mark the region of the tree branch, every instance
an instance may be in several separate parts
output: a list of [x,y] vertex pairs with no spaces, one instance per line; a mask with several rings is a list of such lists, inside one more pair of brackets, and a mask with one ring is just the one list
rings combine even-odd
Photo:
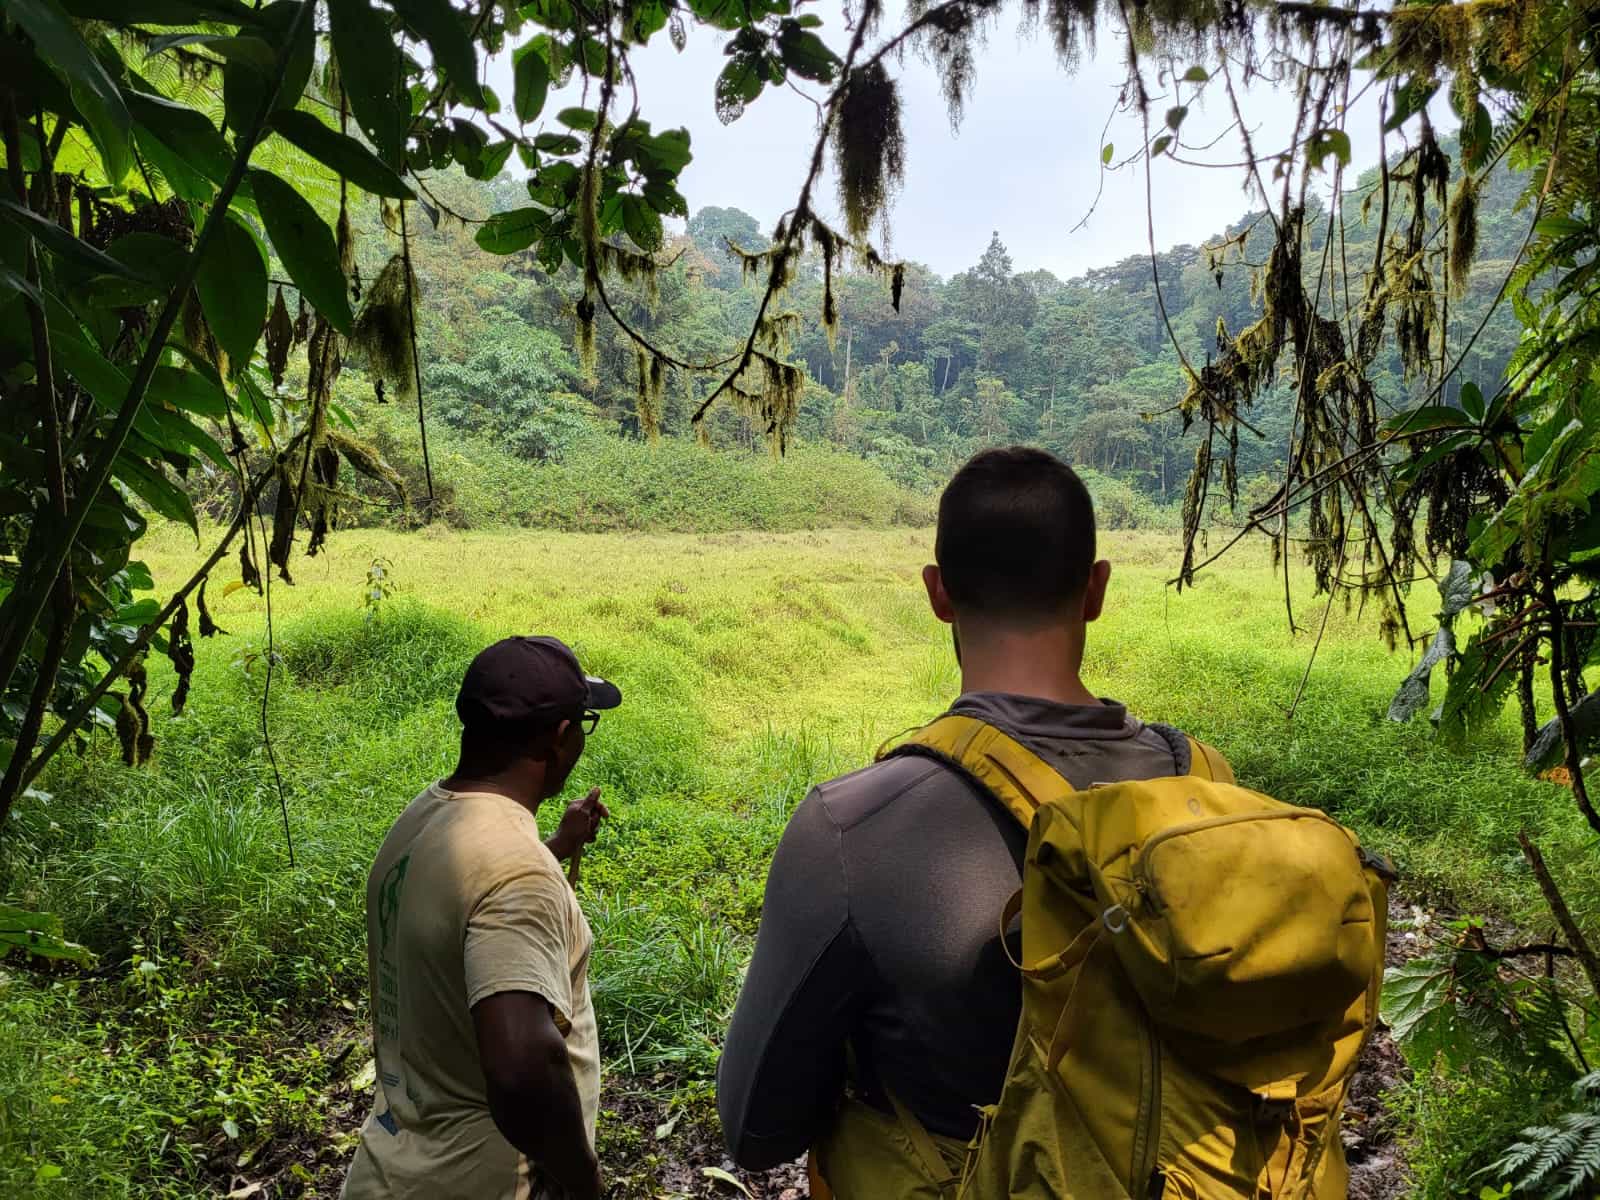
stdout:
[[1588,943],[1548,870],[1541,853],[1526,831],[1518,832],[1518,840],[1523,853],[1533,872],[1543,895],[1569,944],[1573,955],[1580,963],[1596,996],[1600,998],[1600,960]]

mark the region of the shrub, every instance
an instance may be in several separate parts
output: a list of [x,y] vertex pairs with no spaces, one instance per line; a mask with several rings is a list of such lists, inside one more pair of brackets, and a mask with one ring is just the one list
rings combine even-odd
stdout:
[[[433,516],[458,529],[517,526],[578,532],[638,531],[721,532],[745,529],[780,531],[823,528],[926,524],[933,518],[930,500],[899,486],[873,464],[824,446],[797,444],[782,458],[731,450],[710,450],[682,439],[664,438],[652,444],[595,433],[573,437],[560,461],[537,463],[516,456],[501,445],[434,424],[429,429],[429,442],[436,501]],[[427,493],[414,414],[389,406],[371,406],[362,414],[363,427],[373,429],[375,444],[406,481],[416,509]],[[371,505],[362,519],[381,522],[386,510]],[[375,501],[383,498],[373,490],[362,493]]]

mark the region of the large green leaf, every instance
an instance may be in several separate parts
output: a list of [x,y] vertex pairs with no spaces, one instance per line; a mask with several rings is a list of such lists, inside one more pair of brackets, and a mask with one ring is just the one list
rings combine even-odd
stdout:
[[1428,959],[1418,959],[1399,967],[1390,968],[1385,972],[1380,1010],[1383,1021],[1389,1026],[1394,1037],[1403,1047],[1420,1038],[1425,1043],[1438,1034],[1440,1023],[1449,1021],[1454,1012],[1449,993],[1451,973],[1448,966]]
[[160,443],[168,449],[193,458],[192,451],[198,451],[227,473],[235,468],[216,439],[182,414],[153,403],[146,403],[146,410],[160,431]]
[[[252,169],[249,176],[271,245],[305,298],[341,333],[348,335],[353,321],[347,290],[333,233],[311,205],[288,183],[264,170]],[[261,317],[265,317],[266,296],[264,286],[261,297]]]
[[[56,297],[46,294],[47,325],[52,339],[52,352],[58,366],[74,379],[90,396],[100,410],[108,415],[116,414],[128,395],[130,381],[121,369],[109,362],[99,350],[87,340],[73,315]],[[193,442],[169,442],[168,435],[156,413],[148,403],[141,402],[133,424],[134,432],[158,449],[184,453]]]
[[173,239],[145,231],[137,231],[122,236],[111,242],[106,249],[107,254],[123,264],[138,276],[154,281],[169,290],[177,284],[187,253],[186,248]]
[[1391,113],[1384,126],[1385,133],[1397,130],[1413,116],[1423,111],[1437,92],[1440,85],[1427,76],[1411,77],[1395,91]]
[[624,194],[620,196],[622,208],[622,224],[629,237],[639,249],[649,253],[659,249],[663,241],[663,229],[660,215],[654,211],[644,197],[631,194]]
[[111,21],[172,26],[195,25],[208,21],[218,21],[247,25],[253,23],[257,15],[254,9],[240,0],[64,0],[64,9],[79,20]]
[[132,167],[132,120],[120,89],[55,0],[5,0],[5,11],[32,39],[42,55],[65,76],[73,99],[101,156],[106,175],[114,186],[119,186]]
[[92,275],[113,275],[140,282],[149,282],[140,274],[74,236],[56,223],[9,199],[0,198],[0,216],[33,237],[57,258]]
[[782,62],[788,70],[808,80],[821,83],[832,83],[838,68],[843,64],[837,55],[815,34],[803,28],[797,20],[787,19],[780,23],[777,45]]
[[135,120],[166,147],[207,179],[219,186],[225,181],[234,160],[233,152],[223,135],[204,113],[162,97],[131,90],[126,96]]
[[1492,727],[1499,716],[1518,673],[1509,666],[1500,670],[1500,664],[1511,647],[1501,647],[1496,643],[1486,643],[1481,632],[1472,638],[1461,652],[1454,670],[1450,676],[1440,711],[1438,727],[1440,735],[1448,744],[1463,745],[1477,733]]
[[1430,696],[1431,673],[1435,666],[1446,660],[1455,648],[1454,633],[1450,627],[1441,625],[1419,662],[1402,683],[1392,700],[1387,714],[1390,721],[1405,722],[1427,706]]
[[126,485],[157,514],[185,524],[198,534],[198,523],[193,504],[184,490],[170,481],[163,472],[125,450],[114,460],[113,474]]
[[392,5],[408,26],[427,42],[437,66],[442,67],[457,93],[474,107],[483,108],[487,102],[478,80],[478,62],[475,47],[461,16],[448,0],[392,0]]
[[[293,44],[289,46],[282,74],[282,82],[273,105],[274,111],[295,108],[303,94],[315,63],[315,23],[311,12],[295,27],[304,4],[299,0],[278,0],[261,11],[262,37],[270,39],[276,55],[282,56],[285,41],[292,30],[296,30]],[[228,126],[241,133],[252,125],[265,106],[272,78],[247,61],[236,59],[226,63],[223,74],[224,107]]]
[[136,126],[136,140],[143,164],[154,180],[165,184],[176,197],[194,204],[208,204],[217,190],[212,182],[143,126]]
[[636,157],[643,169],[649,174],[677,175],[688,165],[692,158],[690,132],[684,128],[663,130],[659,133],[641,139]]
[[471,174],[473,178],[481,180],[492,180],[499,176],[514,149],[514,144],[510,139],[491,144],[482,151],[475,169]]
[[1476,423],[1469,415],[1454,407],[1439,405],[1425,405],[1401,412],[1386,422],[1383,428],[1386,433],[1412,434],[1437,429],[1471,427]]
[[196,287],[211,332],[228,356],[234,373],[246,366],[265,323],[268,301],[268,266],[257,239],[238,217],[230,213],[220,224],[199,265]]
[[409,93],[396,94],[402,63],[388,14],[373,7],[371,0],[329,0],[328,7],[334,55],[337,60],[340,78],[356,121],[379,156],[393,168],[400,168],[404,139],[411,115]]
[[94,957],[85,947],[66,939],[61,919],[53,914],[31,912],[8,904],[0,904],[0,959],[14,951],[55,959],[71,961],[83,966],[91,965]]
[[550,79],[549,64],[537,44],[538,38],[518,48],[514,54],[514,111],[519,121],[525,123],[535,120],[542,110],[546,100]]
[[[1523,761],[1523,768],[1533,775],[1564,763],[1566,757],[1564,736],[1559,717],[1553,717],[1539,729]],[[1590,753],[1600,735],[1600,691],[1586,695],[1569,709],[1581,755]]]
[[0,266],[0,298],[8,298],[18,296],[31,300],[36,304],[42,304],[42,297],[39,289],[22,274],[8,266]]
[[715,102],[717,114],[722,123],[728,124],[740,117],[746,106],[759,96],[766,83],[765,56],[760,54],[742,51],[734,54],[716,80],[715,89]]
[[549,227],[550,215],[544,208],[526,207],[491,215],[478,229],[475,240],[481,248],[491,253],[504,255],[523,250],[542,237]]
[[392,169],[357,141],[328,126],[313,114],[298,110],[283,110],[274,114],[270,123],[273,131],[356,186],[374,195],[400,199],[415,199],[415,194]]
[[173,49],[197,46],[205,48],[224,60],[249,66],[266,76],[276,69],[276,53],[272,45],[261,37],[197,33],[182,33],[162,36],[152,39],[147,49],[147,57]]
[[225,419],[229,406],[228,398],[219,386],[195,370],[163,365],[156,368],[149,384],[147,394],[151,402],[218,420]]

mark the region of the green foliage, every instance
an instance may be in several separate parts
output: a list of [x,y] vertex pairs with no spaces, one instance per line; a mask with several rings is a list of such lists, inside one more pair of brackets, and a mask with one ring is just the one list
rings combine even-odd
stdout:
[[12,905],[0,903],[0,960],[13,953],[21,956],[32,955],[40,958],[67,960],[82,966],[89,966],[93,957],[84,947],[65,938],[61,919],[53,914],[32,913]]
[[[779,461],[763,452],[715,451],[674,439],[651,444],[595,434],[591,419],[575,406],[553,411],[548,404],[538,406],[540,425],[526,427],[520,436],[539,436],[550,457],[538,467],[475,435],[438,435],[430,439],[436,472],[444,481],[437,516],[460,529],[509,525],[574,531],[659,530],[717,532],[745,529],[783,530],[928,524],[932,518],[932,500],[897,486],[874,465],[825,447],[799,446]],[[385,457],[396,463],[412,488],[421,480],[421,465],[413,446],[414,426],[390,409],[371,416]]]
[[[458,675],[480,644],[502,634],[550,629],[572,640],[588,665],[620,681],[628,700],[591,738],[572,788],[602,785],[614,815],[585,861],[583,899],[596,931],[593,979],[609,1077],[635,1088],[705,1078],[759,920],[764,873],[791,810],[814,782],[863,763],[882,738],[938,711],[960,686],[946,629],[929,614],[916,577],[931,548],[927,529],[849,533],[452,533],[438,528],[413,534],[355,529],[332,541],[294,588],[274,588],[279,655],[268,712],[297,844],[296,867],[286,865],[274,783],[258,727],[265,665],[264,600],[245,588],[209,601],[231,637],[201,641],[189,714],[165,726],[151,767],[126,769],[108,744],[56,760],[43,782],[57,799],[20,805],[0,857],[0,887],[24,907],[59,913],[70,936],[96,952],[103,969],[91,975],[25,969],[14,955],[0,984],[0,1194],[30,1196],[41,1163],[63,1169],[54,1186],[85,1197],[207,1195],[246,1152],[254,1165],[314,1146],[318,1185],[335,1191],[366,1099],[351,1082],[367,1056],[364,872],[398,806],[453,764]],[[1087,670],[1100,689],[1221,745],[1251,783],[1293,801],[1326,805],[1400,863],[1415,887],[1530,921],[1539,917],[1537,890],[1508,851],[1519,823],[1532,824],[1567,879],[1583,868],[1583,825],[1556,788],[1521,778],[1496,748],[1463,758],[1380,716],[1394,668],[1365,620],[1335,612],[1301,715],[1285,724],[1280,706],[1304,672],[1304,653],[1272,609],[1283,583],[1263,555],[1179,598],[1166,589],[1173,535],[1106,535],[1104,551],[1116,564],[1112,602],[1089,644]],[[1430,1086],[1429,1103],[1456,1096],[1447,1136],[1477,1154],[1453,1178],[1481,1168],[1523,1125],[1555,1118],[1527,1097],[1540,1078],[1511,1058],[1503,1069],[1479,1058]],[[849,461],[801,447],[788,459],[696,451],[710,469],[729,461],[776,472],[849,470]],[[148,545],[156,573],[175,572],[194,555],[192,540],[168,528]],[[358,598],[379,558],[395,591],[369,623]],[[151,711],[163,706],[176,681],[164,658],[150,667]],[[1594,927],[1596,896],[1573,890],[1582,921]],[[619,444],[640,462],[673,445]],[[634,463],[618,455],[606,470],[626,476]]]
[[1523,1128],[1515,1144],[1481,1173],[1508,1182],[1514,1195],[1526,1195],[1548,1200],[1561,1200],[1592,1195],[1600,1185],[1600,1071],[1586,1075],[1573,1086],[1573,1096],[1580,1108],[1562,1114],[1550,1125]]

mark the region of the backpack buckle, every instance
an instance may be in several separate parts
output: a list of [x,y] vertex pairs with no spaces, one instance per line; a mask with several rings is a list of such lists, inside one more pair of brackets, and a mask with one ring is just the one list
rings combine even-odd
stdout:
[[1357,846],[1358,859],[1364,868],[1372,871],[1388,883],[1396,883],[1400,877],[1398,870],[1390,859],[1364,846]]

